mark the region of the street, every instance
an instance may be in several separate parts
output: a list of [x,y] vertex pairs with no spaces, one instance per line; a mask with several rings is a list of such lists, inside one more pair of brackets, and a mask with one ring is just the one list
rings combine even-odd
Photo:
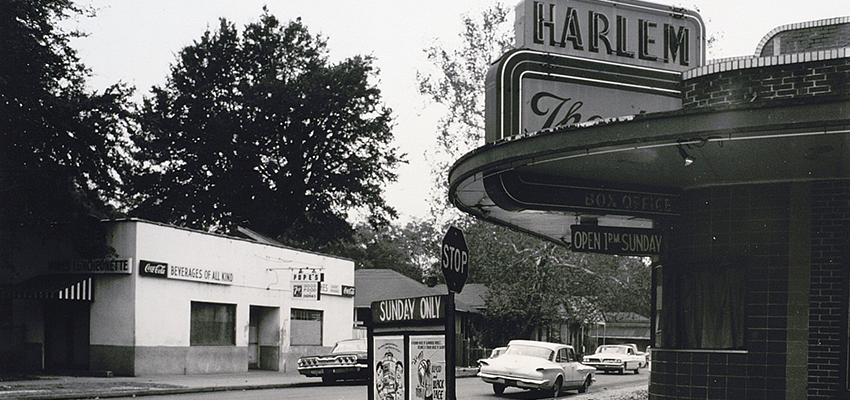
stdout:
[[[364,400],[368,399],[367,386],[361,383],[341,383],[333,385],[325,385],[317,382],[301,386],[281,389],[263,390],[223,391],[179,395],[157,396],[146,396],[146,399],[195,400],[221,400],[230,399],[253,400],[282,399],[315,400]],[[599,395],[608,391],[631,388],[639,389],[648,387],[649,371],[644,369],[637,375],[630,374],[622,375],[613,374],[609,375],[600,373],[596,375],[597,379],[587,393],[579,395],[574,390],[561,395],[560,399],[580,400],[593,398],[600,399]],[[493,392],[491,385],[484,383],[478,378],[462,378],[457,380],[457,398],[465,400],[523,399],[544,399],[540,393],[508,388],[503,396],[496,396]]]

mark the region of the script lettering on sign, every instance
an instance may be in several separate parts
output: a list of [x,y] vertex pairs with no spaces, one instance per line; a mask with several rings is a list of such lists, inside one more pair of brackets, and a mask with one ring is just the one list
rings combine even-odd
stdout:
[[445,316],[443,296],[437,295],[431,296],[375,301],[371,305],[373,323],[388,323],[410,321],[421,321],[442,319]]
[[577,252],[585,252],[607,254],[652,256],[660,254],[666,242],[662,233],[658,230],[646,229],[572,225],[571,230],[571,250]]

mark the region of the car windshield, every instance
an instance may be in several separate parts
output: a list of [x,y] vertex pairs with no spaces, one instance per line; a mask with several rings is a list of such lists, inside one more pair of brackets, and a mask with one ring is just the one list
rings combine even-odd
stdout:
[[366,352],[367,350],[365,341],[345,341],[343,342],[338,342],[332,351],[332,353],[343,353],[362,352]]
[[553,351],[547,348],[529,345],[512,344],[508,347],[504,354],[508,354],[529,356],[541,358],[548,360],[552,360]]
[[626,349],[625,347],[615,346],[601,346],[597,349],[596,353],[609,353],[626,354]]

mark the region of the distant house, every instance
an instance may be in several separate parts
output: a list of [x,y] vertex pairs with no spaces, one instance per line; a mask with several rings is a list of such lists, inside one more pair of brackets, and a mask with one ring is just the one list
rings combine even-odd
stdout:
[[[465,285],[460,293],[456,295],[456,301],[466,304],[480,314],[486,308],[485,301],[486,296],[489,290],[485,284],[475,283],[469,283]],[[440,293],[447,293],[447,286],[444,284],[440,284],[432,287]]]
[[608,344],[614,344],[633,343],[637,345],[639,349],[643,351],[650,343],[650,319],[632,312],[615,312],[604,314],[604,323],[600,323],[593,327],[590,333],[591,337],[596,338],[597,345]]

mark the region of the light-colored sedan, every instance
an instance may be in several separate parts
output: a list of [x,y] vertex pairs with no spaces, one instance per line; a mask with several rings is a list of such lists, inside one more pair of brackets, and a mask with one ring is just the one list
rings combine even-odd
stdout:
[[583,362],[588,365],[607,372],[612,371],[616,371],[622,374],[627,370],[633,370],[635,374],[638,374],[640,369],[646,361],[645,356],[637,355],[634,348],[628,345],[602,345],[597,348],[594,354],[584,357]]
[[594,376],[595,368],[584,365],[579,361],[572,346],[546,342],[523,340],[513,340],[508,343],[507,350],[497,358],[480,360],[480,370],[478,375],[485,382],[492,384],[494,392],[498,395],[503,394],[506,387],[515,387],[525,389],[545,390],[551,397],[558,397],[563,390],[577,389],[579,393],[584,393],[595,380]]

